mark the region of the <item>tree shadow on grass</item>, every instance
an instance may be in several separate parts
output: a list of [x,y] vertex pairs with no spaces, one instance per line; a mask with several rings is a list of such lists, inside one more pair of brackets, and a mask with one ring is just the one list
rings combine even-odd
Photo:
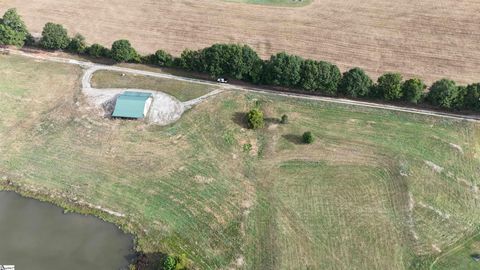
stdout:
[[236,124],[243,128],[248,128],[247,122],[246,120],[246,116],[247,114],[243,112],[235,112],[232,118],[232,121]]
[[161,269],[162,262],[164,261],[167,256],[167,254],[166,254],[158,252],[154,253],[138,253],[133,261],[133,265],[135,265],[137,270],[152,270]]
[[281,119],[275,118],[264,118],[264,120],[267,125],[274,124],[279,124],[281,123],[280,120]]
[[293,134],[285,134],[287,135],[282,135],[283,138],[292,143],[300,145],[303,144],[303,140],[302,136]]

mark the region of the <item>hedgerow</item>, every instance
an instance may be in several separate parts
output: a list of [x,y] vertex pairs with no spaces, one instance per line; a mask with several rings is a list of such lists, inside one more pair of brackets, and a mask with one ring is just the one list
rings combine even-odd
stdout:
[[88,55],[97,58],[101,57],[112,59],[116,62],[138,62],[164,67],[173,67],[201,73],[206,73],[213,78],[220,77],[227,77],[256,84],[270,85],[304,93],[310,93],[336,97],[343,96],[354,98],[381,100],[391,102],[407,102],[413,104],[426,103],[432,106],[446,110],[461,110],[480,111],[480,82],[466,86],[458,86],[454,81],[447,79],[438,80],[431,85],[427,92],[425,83],[416,77],[405,81],[399,73],[387,73],[379,77],[375,84],[362,68],[355,67],[342,74],[336,64],[308,59],[282,52],[271,56],[268,60],[262,60],[252,48],[246,45],[232,44],[216,44],[200,50],[184,50],[178,58],[160,49],[153,54],[145,56],[140,56],[127,39],[113,42],[111,49],[106,48],[98,44],[87,46],[84,37],[78,34],[72,38],[68,37],[67,31],[61,24],[47,23],[44,28],[39,44],[35,44],[33,37],[29,34],[24,22],[14,9],[9,9],[4,15],[0,23],[0,45],[29,46],[39,45],[43,48],[53,50],[65,49],[71,52]]

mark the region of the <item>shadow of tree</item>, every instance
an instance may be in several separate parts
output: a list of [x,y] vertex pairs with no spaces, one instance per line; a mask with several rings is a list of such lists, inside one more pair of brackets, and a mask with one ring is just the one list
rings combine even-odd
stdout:
[[243,128],[248,128],[247,122],[246,120],[246,116],[247,114],[243,112],[235,112],[232,118],[232,121],[236,124]]
[[297,144],[303,144],[303,141],[302,136],[293,134],[285,134],[287,135],[282,135],[283,138],[292,143]]
[[133,261],[132,259],[132,264],[136,266],[136,270],[154,270],[161,269],[162,262],[164,261],[167,256],[167,254],[157,252],[155,253],[139,253],[135,255],[135,259]]
[[276,118],[264,118],[264,120],[267,125],[272,124],[280,124],[280,119]]

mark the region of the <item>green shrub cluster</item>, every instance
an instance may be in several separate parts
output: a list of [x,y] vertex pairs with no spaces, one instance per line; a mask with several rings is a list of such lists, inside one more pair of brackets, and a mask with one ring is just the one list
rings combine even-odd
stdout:
[[24,46],[24,45],[31,36],[28,31],[25,24],[17,12],[13,7],[12,9],[7,10],[3,16],[0,20],[0,45],[11,45],[20,47]]
[[[452,80],[442,79],[434,83],[428,90],[424,82],[416,77],[404,81],[401,75],[397,73],[387,73],[379,77],[376,83],[360,68],[356,67],[349,70],[342,74],[337,66],[331,63],[306,59],[283,52],[273,55],[267,60],[262,60],[254,50],[247,45],[231,44],[216,44],[200,50],[185,50],[178,58],[160,49],[153,54],[145,56],[139,55],[128,40],[116,40],[109,49],[97,44],[87,46],[84,37],[78,34],[70,39],[66,30],[61,24],[47,23],[44,27],[39,45],[46,49],[54,50],[61,49],[98,58],[109,58],[117,62],[129,62],[142,63],[164,67],[174,67],[196,72],[209,74],[212,78],[221,77],[227,77],[252,83],[288,88],[292,91],[305,92],[334,97],[341,96],[355,98],[381,100],[391,102],[426,103],[436,107],[448,110],[465,110],[480,111],[480,83],[473,84],[466,86],[459,86]],[[33,37],[28,33],[25,24],[17,13],[15,9],[9,9],[4,15],[0,22],[0,45],[11,45],[20,46],[33,44]]]

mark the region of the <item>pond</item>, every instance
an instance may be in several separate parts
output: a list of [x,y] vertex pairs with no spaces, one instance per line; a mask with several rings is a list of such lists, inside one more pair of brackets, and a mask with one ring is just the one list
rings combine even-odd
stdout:
[[71,213],[64,214],[63,209],[48,203],[22,197],[12,192],[0,191],[0,265],[15,265],[16,269],[56,270],[97,269],[111,270],[128,269],[128,264],[134,257],[132,236],[125,234],[113,224],[105,222],[95,217]]

